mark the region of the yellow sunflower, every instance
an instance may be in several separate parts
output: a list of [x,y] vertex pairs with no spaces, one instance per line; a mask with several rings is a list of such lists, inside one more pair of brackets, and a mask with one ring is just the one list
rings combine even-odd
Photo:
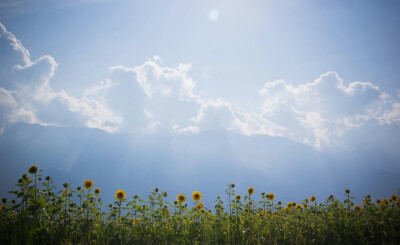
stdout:
[[186,201],[186,199],[185,195],[181,194],[178,194],[177,199],[180,203],[182,203]]
[[87,180],[84,181],[84,184],[83,184],[86,189],[89,190],[93,187],[94,184],[92,180],[87,179]]
[[296,207],[296,209],[301,210],[302,208],[303,207],[299,204],[297,204]]
[[292,202],[288,202],[286,205],[287,210],[288,209],[292,209],[291,208],[293,204]]
[[36,165],[32,165],[29,169],[28,172],[32,174],[35,174],[37,171],[37,166]]
[[316,201],[316,197],[314,195],[310,197],[310,201],[312,202]]
[[239,194],[237,195],[236,196],[236,200],[239,201],[240,201],[241,197],[241,195]]
[[397,199],[398,198],[397,195],[392,195],[390,199],[390,201],[395,202]]
[[361,206],[359,205],[355,205],[355,207],[354,207],[356,211],[361,211]]
[[129,224],[133,224],[135,221],[135,219],[134,218],[130,218],[128,221]]
[[115,198],[119,200],[124,200],[126,196],[126,193],[122,190],[118,189],[120,190],[117,190],[115,194]]
[[273,201],[274,201],[275,197],[274,193],[269,193],[267,196],[268,200]]
[[100,188],[96,188],[94,192],[95,192],[96,196],[97,195],[101,193],[101,189]]
[[200,201],[202,197],[202,194],[198,191],[194,191],[192,194],[192,199],[196,201]]
[[253,187],[249,187],[248,190],[248,194],[250,195],[254,194],[254,188]]
[[203,203],[201,202],[199,202],[196,206],[196,207],[198,210],[202,210],[204,207]]

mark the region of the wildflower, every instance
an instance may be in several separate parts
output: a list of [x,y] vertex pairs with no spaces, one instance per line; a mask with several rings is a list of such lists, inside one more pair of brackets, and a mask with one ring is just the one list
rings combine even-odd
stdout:
[[398,198],[397,195],[392,195],[390,199],[390,201],[395,202],[397,199]]
[[115,198],[119,200],[121,200],[125,199],[126,195],[126,193],[122,190],[117,190],[115,194]]
[[129,224],[133,224],[135,221],[135,219],[134,218],[130,218],[128,221]]
[[240,201],[241,197],[241,195],[239,194],[237,195],[236,196],[236,200],[239,201]]
[[273,201],[274,201],[275,198],[274,193],[271,193],[267,194],[267,196],[268,200]]
[[202,196],[202,194],[200,192],[196,191],[195,190],[192,194],[192,199],[196,201],[197,201],[201,200]]
[[84,181],[84,184],[83,184],[86,189],[89,190],[93,187],[93,181],[88,179]]
[[316,197],[314,195],[310,197],[310,201],[312,202],[316,201]]
[[297,204],[296,207],[296,209],[301,210],[302,208],[303,207],[299,204]]
[[355,207],[354,207],[356,211],[361,211],[361,206],[359,205],[355,205]]
[[288,209],[292,209],[291,208],[293,204],[292,202],[288,202],[286,205],[287,210]]
[[36,165],[32,165],[29,169],[28,172],[32,174],[35,174],[37,171],[37,166]]
[[345,191],[346,194],[349,194],[350,192],[349,188],[348,190],[347,188]]
[[99,195],[101,191],[101,189],[99,188],[95,188],[95,191],[94,191],[96,195]]
[[182,203],[186,201],[186,199],[185,195],[181,194],[178,194],[177,199],[180,203]]
[[198,210],[202,210],[204,207],[203,203],[201,202],[199,202],[196,206],[196,207]]
[[254,194],[254,188],[253,187],[249,187],[248,190],[248,194],[250,195]]

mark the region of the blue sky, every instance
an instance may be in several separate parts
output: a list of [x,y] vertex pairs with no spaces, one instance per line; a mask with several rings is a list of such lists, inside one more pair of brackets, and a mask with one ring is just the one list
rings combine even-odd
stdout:
[[[0,4],[0,132],[5,132],[9,126],[18,123],[39,124],[45,126],[95,128],[114,134],[131,133],[149,135],[195,135],[205,132],[226,132],[253,137],[257,135],[278,136],[309,146],[318,151],[340,153],[378,148],[388,154],[398,154],[400,145],[400,28],[400,4],[396,1],[175,1],[76,0],[67,1],[4,0]],[[397,158],[390,163],[398,169]]]

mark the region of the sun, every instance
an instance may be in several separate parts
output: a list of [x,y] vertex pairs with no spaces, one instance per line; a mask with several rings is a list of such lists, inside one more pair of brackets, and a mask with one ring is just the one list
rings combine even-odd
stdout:
[[213,22],[218,20],[219,16],[219,11],[217,9],[213,8],[211,9],[210,9],[208,14],[209,20]]

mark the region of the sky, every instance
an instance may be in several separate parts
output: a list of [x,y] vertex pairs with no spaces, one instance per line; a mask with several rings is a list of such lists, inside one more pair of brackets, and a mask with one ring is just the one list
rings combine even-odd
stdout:
[[[387,155],[399,153],[400,148],[400,33],[400,3],[396,1],[237,1],[139,1],[117,0],[1,0],[0,8],[0,133],[6,132],[7,128],[18,123],[37,124],[49,127],[78,128],[95,128],[116,135],[124,134],[159,135],[175,136],[179,135],[194,136],[207,132],[225,132],[252,137],[263,135],[282,138],[305,145],[319,152],[327,152],[338,155],[344,152],[355,152],[378,148]],[[397,158],[391,163],[397,167],[399,162]]]

